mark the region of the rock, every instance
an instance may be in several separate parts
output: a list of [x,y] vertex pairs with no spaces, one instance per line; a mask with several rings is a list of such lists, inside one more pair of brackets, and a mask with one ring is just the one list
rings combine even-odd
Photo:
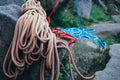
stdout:
[[[8,5],[11,4],[15,4],[21,6],[23,6],[21,5],[27,1],[25,0],[0,0],[0,6]],[[41,4],[45,10],[50,12],[55,2],[55,0],[38,0],[42,3]],[[60,4],[61,3],[65,0],[59,0]],[[49,14],[49,13],[48,12],[48,14]]]
[[5,42],[1,39],[1,35],[0,38],[0,80],[11,80],[7,78],[3,73],[2,68],[3,60],[5,56],[5,52],[7,51],[8,47]]
[[117,2],[120,4],[120,0],[114,0]]
[[16,4],[20,6],[27,0],[0,0],[0,6],[12,4]]
[[20,7],[18,5],[12,4],[11,5],[5,6],[0,6],[0,53],[1,51],[0,56],[0,80],[11,80],[9,79],[3,74],[2,69],[2,64],[7,50],[10,43],[11,42],[14,30],[15,24],[17,20],[20,15]]
[[120,15],[112,15],[112,18],[118,23],[120,23]]
[[107,5],[107,14],[112,15],[116,15],[120,14],[120,11],[119,13],[117,6],[113,3],[111,3]]
[[80,16],[85,18],[88,19],[89,19],[91,11],[92,5],[92,0],[80,0],[79,3],[79,14]]
[[[90,74],[89,75],[94,73],[95,71],[103,69],[103,68],[106,63],[106,54],[102,54],[99,49],[97,44],[92,41],[93,40],[85,39],[81,39],[79,40],[70,48],[73,55],[74,60],[78,68],[82,74],[86,75]],[[79,80],[79,76],[78,78],[77,74],[74,74],[76,79],[74,80]],[[67,79],[66,77],[66,80],[70,80],[70,76],[67,76],[66,74]],[[68,64],[67,62],[66,64]]]
[[[14,4],[10,4],[12,5],[4,6],[0,6],[0,33],[2,38],[6,43],[8,45],[12,39],[14,29],[15,25],[15,24],[17,20],[20,15],[21,11],[20,13],[20,7]],[[9,33],[9,37],[8,35]]]
[[107,38],[117,36],[117,35],[120,31],[120,24],[118,23],[113,23],[115,24],[111,23],[104,23],[102,24],[97,24],[92,26],[91,28],[94,28],[96,31],[93,33],[95,34],[100,38]]
[[104,70],[100,71],[98,71],[95,73],[95,77],[94,80],[120,80],[120,61],[119,63],[120,59],[120,47],[119,49],[120,45],[120,44],[114,44],[110,46],[110,50],[109,53],[110,57],[111,57]]

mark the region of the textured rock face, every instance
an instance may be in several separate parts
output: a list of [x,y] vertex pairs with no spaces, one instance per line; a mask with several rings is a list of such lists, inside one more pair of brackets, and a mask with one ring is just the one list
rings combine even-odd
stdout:
[[120,32],[120,24],[118,23],[114,24],[110,23],[104,23],[102,24],[97,24],[91,27],[92,29],[93,27],[96,31],[95,32],[96,36],[97,34],[99,38],[107,38],[115,36]]
[[[15,24],[17,20],[20,15],[20,7],[16,5],[12,4],[13,5],[5,6],[0,6],[0,34],[2,38],[5,42],[8,42],[5,44],[9,44],[12,38],[13,33],[15,25]],[[9,37],[8,35],[9,33]]]
[[12,4],[16,4],[21,6],[26,0],[0,0],[0,6]]
[[114,0],[117,1],[120,5],[120,0]]
[[13,34],[14,30],[15,24],[17,20],[20,15],[20,7],[16,5],[12,4],[13,5],[5,6],[0,6],[0,80],[10,80],[6,78],[2,71],[2,65],[4,58],[5,55],[9,45],[12,39]]
[[[0,0],[0,6],[12,4],[15,4],[20,6],[27,0]],[[52,8],[55,2],[55,0],[38,0],[40,1],[42,6],[44,7],[46,11],[50,11]],[[59,0],[60,4],[61,3],[66,0]]]
[[94,80],[120,80],[120,44],[113,44],[115,45],[111,45],[110,48],[109,54],[111,58],[110,59],[105,68],[103,71],[100,71],[96,72]]
[[[78,40],[71,48],[71,51],[73,55],[73,57],[77,66],[81,73],[85,75],[92,74],[96,71],[104,68],[105,65],[106,55],[101,53],[99,50],[98,45],[91,40],[87,39],[82,39]],[[75,73],[76,79],[77,80],[79,80],[79,76],[78,78],[76,74]],[[65,80],[70,80],[70,79],[69,75],[68,78]]]
[[89,19],[91,11],[92,4],[92,0],[80,0],[79,3],[79,10],[80,16],[85,18]]

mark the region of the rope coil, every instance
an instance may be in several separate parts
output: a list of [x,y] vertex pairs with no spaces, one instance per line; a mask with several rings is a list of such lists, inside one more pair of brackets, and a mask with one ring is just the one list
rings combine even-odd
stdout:
[[[67,50],[70,64],[70,69],[72,80],[74,80],[74,77],[72,71],[71,65],[73,64],[74,67],[79,76],[80,76],[85,79],[91,79],[95,76],[88,77],[84,77],[79,71],[76,66],[69,48],[67,44],[60,40],[57,40],[55,35],[51,30],[49,27],[49,24],[46,18],[46,14],[43,8],[41,7],[40,2],[38,2],[35,0],[28,0],[22,7],[22,15],[18,20],[16,24],[14,34],[13,39],[11,43],[4,59],[3,66],[3,71],[4,73],[7,77],[16,79],[17,77],[18,76],[23,73],[27,66],[31,66],[34,61],[39,61],[37,60],[41,59],[40,68],[40,80],[44,80],[44,73],[45,67],[46,67],[51,70],[51,75],[50,80],[54,80],[54,76],[55,76],[55,80],[58,80],[59,76],[60,68],[60,64],[58,52],[58,48],[63,48]],[[56,45],[60,43],[64,44],[62,46]],[[55,71],[55,66],[57,66],[56,70]],[[54,72],[56,72],[56,77],[54,73]]]

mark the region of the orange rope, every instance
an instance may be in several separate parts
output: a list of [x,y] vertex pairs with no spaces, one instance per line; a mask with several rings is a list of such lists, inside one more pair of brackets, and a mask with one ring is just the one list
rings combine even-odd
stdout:
[[[76,66],[71,53],[69,49],[67,44],[66,44],[60,40],[57,40],[55,35],[51,30],[49,27],[49,24],[46,18],[46,14],[42,7],[41,8],[40,2],[38,2],[34,0],[28,0],[27,2],[22,5],[22,15],[18,20],[16,24],[14,34],[13,39],[9,48],[4,59],[3,66],[3,71],[4,73],[7,77],[16,79],[17,77],[18,76],[23,73],[27,66],[31,66],[34,61],[39,61],[37,60],[41,59],[40,68],[40,80],[44,80],[44,73],[45,67],[51,70],[51,75],[50,79],[53,80],[54,80],[54,73],[56,70],[56,75],[55,80],[58,80],[59,76],[60,68],[60,64],[58,52],[58,48],[63,48],[67,50],[68,51],[69,61],[71,66],[73,64],[74,67],[79,76],[80,76],[85,79],[90,79],[94,77],[95,76],[88,77],[84,77],[79,71]],[[71,75],[73,80],[74,80],[74,78],[72,74],[72,69],[70,65]],[[63,46],[58,46],[59,43],[63,44]],[[57,66],[57,68],[54,67]]]

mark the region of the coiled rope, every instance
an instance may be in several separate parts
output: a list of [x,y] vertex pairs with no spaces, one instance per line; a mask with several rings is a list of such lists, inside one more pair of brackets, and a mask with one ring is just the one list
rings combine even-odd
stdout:
[[[70,65],[70,71],[72,79],[73,80],[74,80],[74,76],[73,76],[71,64],[72,66],[73,64],[74,68],[78,74],[80,76],[85,79],[91,79],[95,76],[87,77],[85,77],[81,74],[76,66],[69,48],[67,44],[66,44],[60,40],[57,40],[55,35],[51,30],[49,27],[49,24],[46,18],[46,14],[43,8],[41,7],[40,2],[39,2],[36,0],[29,0],[27,1],[22,6],[22,15],[18,20],[16,24],[14,34],[13,39],[11,43],[4,59],[3,66],[3,71],[4,73],[7,77],[16,79],[20,74],[22,74],[27,67],[28,66],[33,65],[31,64],[35,61],[41,60],[40,67],[40,80],[44,80],[44,72],[45,68],[47,68],[51,70],[51,75],[50,80],[58,80],[59,76],[60,69],[60,65],[58,51],[59,48],[63,48],[67,50],[68,52],[69,61]],[[63,44],[62,46],[58,45],[59,43]],[[56,73],[56,77],[55,75],[54,73]],[[54,67],[58,66],[57,67],[57,68]]]

